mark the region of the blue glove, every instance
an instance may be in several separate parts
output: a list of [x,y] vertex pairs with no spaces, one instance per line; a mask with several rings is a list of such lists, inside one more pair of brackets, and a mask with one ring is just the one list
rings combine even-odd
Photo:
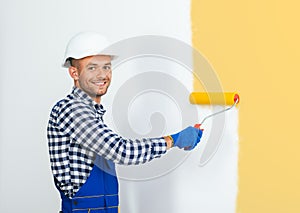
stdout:
[[198,143],[199,143],[202,136],[202,133],[203,131],[197,128],[195,128],[191,126],[190,126],[175,134],[169,136],[173,137],[172,138],[174,142],[174,146],[176,146],[180,148],[184,148],[186,150],[191,150],[195,148]]

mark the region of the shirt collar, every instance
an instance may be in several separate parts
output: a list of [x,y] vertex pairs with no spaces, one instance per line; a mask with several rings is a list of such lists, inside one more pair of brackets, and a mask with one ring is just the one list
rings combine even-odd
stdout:
[[82,100],[86,103],[94,107],[99,114],[103,115],[106,111],[102,105],[103,104],[99,104],[94,101],[91,97],[82,90],[80,88],[73,86],[72,94],[73,94]]

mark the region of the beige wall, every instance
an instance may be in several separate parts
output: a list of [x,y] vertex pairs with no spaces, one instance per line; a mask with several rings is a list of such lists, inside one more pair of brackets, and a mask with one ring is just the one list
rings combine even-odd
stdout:
[[265,213],[300,212],[300,172],[299,168],[300,158],[299,152],[300,148],[299,130],[300,110],[299,94],[300,90],[299,82],[300,62],[300,29],[299,25],[300,15],[299,11],[300,2],[296,0],[264,0],[224,1],[192,0],[192,27],[193,45],[203,53],[213,65],[220,79],[225,91],[239,91],[241,98],[239,109],[240,116],[239,125],[239,190],[237,202],[237,213]]

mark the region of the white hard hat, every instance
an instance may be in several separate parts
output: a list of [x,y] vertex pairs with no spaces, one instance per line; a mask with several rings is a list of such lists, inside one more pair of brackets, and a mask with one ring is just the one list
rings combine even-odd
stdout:
[[[71,39],[67,45],[63,62],[62,66],[67,68],[71,65],[70,64],[69,58],[80,59],[88,56],[99,55],[108,55],[112,56],[112,59],[116,57],[117,56],[113,54],[108,52],[108,50],[105,51],[105,50],[110,44],[106,38],[100,34],[95,32],[81,32],[77,34],[72,38]],[[104,49],[105,52],[103,52]]]

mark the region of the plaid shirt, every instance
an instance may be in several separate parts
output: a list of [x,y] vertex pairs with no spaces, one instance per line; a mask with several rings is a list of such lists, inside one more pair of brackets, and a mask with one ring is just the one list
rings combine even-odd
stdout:
[[96,154],[100,155],[107,159],[119,164],[127,165],[144,163],[160,156],[166,152],[166,141],[162,138],[155,138],[136,140],[125,139],[115,133],[105,125],[102,118],[105,111],[102,106],[93,101],[87,94],[78,88],[74,87],[72,92],[64,99],[60,101],[53,107],[48,124],[47,133],[51,167],[57,188],[70,198],[74,196],[75,194],[85,182],[89,175],[93,167]]

